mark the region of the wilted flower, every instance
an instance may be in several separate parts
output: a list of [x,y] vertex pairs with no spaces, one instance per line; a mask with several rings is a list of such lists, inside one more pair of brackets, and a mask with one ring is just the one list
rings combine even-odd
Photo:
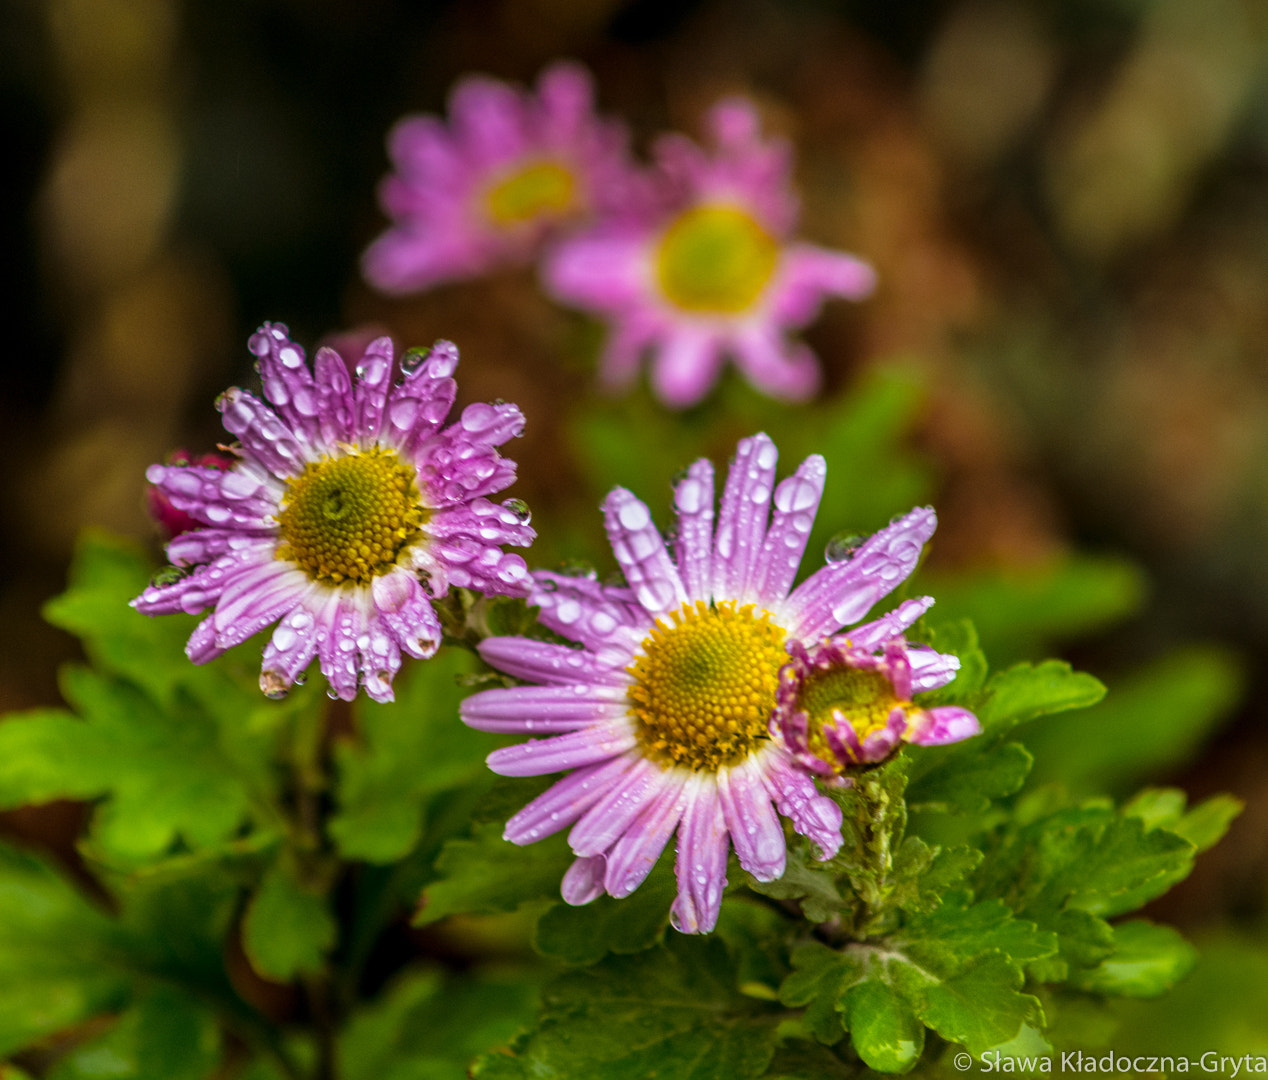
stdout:
[[715,529],[713,468],[706,459],[695,462],[674,490],[677,524],[671,555],[643,503],[623,488],[613,490],[604,505],[607,532],[629,587],[539,572],[530,598],[548,628],[584,647],[579,649],[516,637],[489,638],[479,648],[493,666],[536,685],[483,691],[463,702],[462,719],[479,730],[549,736],[493,752],[489,766],[505,776],[571,772],[508,821],[505,837],[525,844],[572,825],[568,841],[578,858],[562,881],[564,900],[580,905],[602,893],[625,897],[641,883],[676,830],[678,894],[670,918],[684,932],[708,931],[717,922],[730,846],[745,869],[764,882],[782,876],[786,855],[781,813],[828,858],[841,847],[841,808],[817,791],[810,773],[789,753],[771,726],[781,670],[789,661],[788,649],[854,623],[910,574],[936,524],[932,509],[916,509],[867,540],[848,562],[830,563],[792,590],[823,488],[827,467],[819,455],[808,457],[792,476],[775,485],[776,447],[764,434],[741,441],[727,480]]
[[319,349],[313,373],[283,324],[265,324],[250,340],[270,406],[244,390],[232,388],[217,400],[225,427],[240,440],[232,468],[152,465],[146,475],[176,508],[206,526],[173,538],[166,551],[174,565],[187,571],[173,582],[170,569],[132,604],[147,615],[215,610],[196,628],[186,647],[192,661],[203,664],[278,621],[264,652],[260,687],[271,696],[282,696],[316,657],[334,695],[351,700],[362,682],[372,699],[388,701],[403,652],[422,659],[433,655],[441,639],[441,626],[428,598],[444,596],[451,584],[494,594],[524,595],[530,582],[522,557],[502,552],[500,544],[528,545],[534,537],[521,503],[494,504],[486,498],[514,481],[515,465],[494,449],[522,430],[523,419],[516,405],[469,404],[456,424],[442,427],[456,394],[457,349],[447,341],[402,355],[398,382],[390,338],[379,338],[366,348],[352,378],[343,359],[331,349]]
[[906,602],[888,616],[840,637],[826,639],[808,647],[798,642],[790,643],[791,662],[781,672],[775,723],[787,746],[799,762],[819,774],[843,773],[849,766],[877,762],[890,755],[901,741],[922,745],[939,745],[959,741],[981,732],[980,725],[974,714],[958,706],[923,707],[912,702],[912,695],[950,683],[959,667],[958,658],[906,642],[902,633],[930,606],[931,597]]
[[736,98],[717,105],[708,115],[708,129],[717,147],[712,156],[682,135],[663,135],[654,150],[672,194],[658,213],[628,213],[600,222],[593,229],[564,240],[547,256],[544,277],[555,298],[606,317],[611,329],[601,363],[603,380],[614,387],[632,381],[645,351],[652,351],[652,388],[666,404],[680,408],[697,402],[716,381],[726,355],[732,357],[748,380],[765,393],[784,399],[802,399],[814,393],[820,378],[818,360],[804,344],[788,340],[786,331],[812,321],[825,297],[862,298],[874,287],[873,270],[854,256],[791,240],[798,207],[790,188],[791,156],[784,142],[762,139],[756,112],[749,102]]
[[591,79],[582,66],[558,62],[541,73],[535,95],[489,77],[464,77],[450,96],[448,125],[435,116],[410,116],[400,121],[389,135],[389,151],[395,170],[380,187],[380,202],[395,224],[366,251],[362,265],[367,281],[391,294],[421,291],[441,282],[472,277],[504,264],[526,262],[537,254],[541,242],[564,223],[574,223],[624,199],[631,170],[626,161],[626,134],[621,124],[594,116]]

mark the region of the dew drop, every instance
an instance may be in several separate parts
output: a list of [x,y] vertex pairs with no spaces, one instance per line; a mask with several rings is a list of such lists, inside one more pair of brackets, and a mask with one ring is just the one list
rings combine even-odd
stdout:
[[511,513],[519,524],[526,525],[531,521],[531,510],[525,502],[517,498],[511,498],[504,500],[501,504],[503,508]]
[[272,641],[274,646],[281,652],[286,652],[292,649],[298,640],[298,636],[292,628],[283,623],[275,630]]
[[403,374],[411,375],[421,367],[431,355],[431,348],[415,346],[406,350],[401,357],[400,364]]
[[149,584],[154,588],[163,588],[174,584],[182,579],[188,571],[180,567],[174,566],[167,566],[158,570],[151,576]]
[[631,530],[638,530],[646,527],[650,522],[650,514],[646,506],[639,501],[633,500],[623,504],[618,511],[618,519],[622,527]]
[[824,556],[828,563],[838,563],[847,561],[851,559],[868,538],[866,534],[857,534],[844,531],[833,536],[825,546]]

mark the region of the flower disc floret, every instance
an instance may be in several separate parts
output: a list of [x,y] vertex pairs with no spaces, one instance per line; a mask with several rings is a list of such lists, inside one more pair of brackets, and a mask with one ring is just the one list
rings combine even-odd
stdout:
[[860,740],[885,727],[895,707],[907,710],[912,704],[900,702],[889,679],[879,671],[845,667],[813,671],[800,686],[799,704],[806,711],[809,722],[809,739],[811,751],[823,758],[831,757],[831,753],[823,733],[825,725],[835,725],[841,717],[847,720]]
[[289,482],[279,517],[280,540],[276,558],[294,560],[315,580],[336,584],[346,581],[363,583],[393,567],[402,548],[416,535],[424,516],[411,469],[402,464],[395,451],[377,447],[371,450],[308,463],[302,475]]
[[691,208],[675,219],[664,232],[656,256],[658,282],[667,299],[683,310],[702,313],[737,314],[754,306],[771,278],[779,261],[780,245],[754,217],[739,207],[707,204]]
[[628,669],[634,680],[627,692],[632,701],[638,736],[646,755],[665,764],[681,765],[698,772],[740,763],[767,735],[769,718],[775,702],[779,671],[788,658],[783,646],[785,634],[766,614],[756,615],[752,603],[737,609],[734,602],[724,602],[713,607],[700,600],[670,614],[670,622],[659,618],[642,645],[642,653]]
[[494,183],[485,194],[485,210],[491,223],[497,227],[512,228],[537,220],[550,220],[563,218],[578,208],[577,179],[573,171],[558,162],[545,161],[528,164]]

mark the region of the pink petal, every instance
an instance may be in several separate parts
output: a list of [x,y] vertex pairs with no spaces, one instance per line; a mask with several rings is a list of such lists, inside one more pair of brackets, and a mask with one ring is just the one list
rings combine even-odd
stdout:
[[783,831],[762,779],[760,765],[751,757],[735,766],[720,769],[717,776],[717,784],[725,821],[741,866],[760,881],[771,881],[780,877],[785,869],[786,847]]
[[675,546],[677,564],[688,600],[709,599],[712,594],[712,554],[713,550],[714,494],[713,465],[706,459],[701,459],[689,466],[686,477],[674,488],[674,502],[678,524]]
[[488,756],[487,763],[494,772],[507,776],[525,776],[542,775],[592,764],[623,753],[636,745],[637,738],[627,718],[599,722],[580,730],[546,739],[531,739],[527,742],[497,750]]
[[764,540],[757,564],[754,592],[759,601],[771,607],[784,600],[798,572],[826,481],[826,464],[821,455],[814,454],[805,459],[794,474],[780,483],[775,492],[773,520]]
[[684,790],[684,812],[678,831],[676,867],[678,894],[671,908],[671,923],[676,930],[685,933],[707,933],[715,928],[725,887],[728,846],[727,830],[715,778],[694,772],[689,778]]
[[678,824],[685,809],[684,790],[688,774],[680,770],[668,770],[660,793],[643,809],[638,818],[615,843],[607,855],[605,886],[608,893],[617,898],[628,896],[641,884],[657,861]]
[[603,854],[577,858],[565,873],[561,883],[561,895],[565,902],[573,906],[581,906],[591,902],[603,893],[606,861]]
[[605,524],[613,552],[640,604],[653,615],[664,614],[681,606],[688,599],[682,581],[645,504],[626,489],[618,487],[611,491],[604,503]]
[[576,854],[584,856],[604,853],[626,832],[645,806],[663,790],[667,782],[667,770],[644,757],[632,766],[582,817],[573,827],[568,837],[569,845]]
[[756,582],[764,572],[758,561],[765,537],[778,453],[774,443],[763,432],[755,436],[741,440],[729,470],[714,541],[713,580],[714,599],[733,599],[748,603],[757,599]]
[[507,822],[503,836],[507,841],[522,845],[541,839],[573,824],[638,761],[642,760],[641,755],[627,754],[580,768],[560,780],[528,804]]

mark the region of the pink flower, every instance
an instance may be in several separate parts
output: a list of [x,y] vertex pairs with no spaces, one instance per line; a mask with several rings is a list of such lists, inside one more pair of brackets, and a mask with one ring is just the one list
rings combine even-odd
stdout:
[[725,357],[730,355],[753,386],[774,397],[799,400],[814,394],[820,379],[818,360],[804,344],[789,340],[785,331],[811,322],[825,297],[861,298],[871,291],[875,277],[869,266],[850,255],[791,240],[798,205],[790,189],[791,155],[785,143],[761,138],[757,114],[750,103],[737,98],[720,103],[708,115],[708,128],[716,146],[712,156],[682,135],[663,135],[654,149],[672,195],[659,213],[628,213],[560,242],[546,260],[544,275],[548,290],[560,301],[600,314],[610,322],[610,334],[601,363],[601,376],[609,386],[622,387],[634,378],[644,351],[653,353],[652,385],[667,405],[681,408],[699,401],[716,381]]
[[922,707],[912,702],[913,694],[938,688],[952,681],[959,666],[958,658],[905,642],[902,634],[932,603],[931,597],[906,601],[884,618],[839,637],[828,638],[808,648],[796,642],[789,645],[792,661],[782,670],[774,723],[791,753],[807,769],[826,776],[843,773],[850,766],[878,762],[891,754],[902,741],[920,745],[942,745],[977,735],[982,727],[974,714],[958,706]]
[[487,497],[514,482],[515,466],[494,448],[522,430],[523,419],[516,405],[469,404],[456,424],[441,427],[454,401],[457,349],[448,341],[402,355],[397,375],[390,338],[380,338],[364,349],[353,380],[339,353],[320,348],[313,373],[283,324],[266,324],[250,339],[269,404],[235,387],[217,400],[226,428],[240,440],[232,468],[152,465],[146,475],[173,506],[205,526],[173,538],[166,551],[181,576],[152,586],[131,603],[149,615],[215,609],[195,630],[185,650],[195,663],[207,662],[277,621],[263,656],[261,689],[270,696],[282,697],[316,657],[334,695],[351,700],[362,682],[373,700],[392,701],[392,680],[406,654],[422,659],[436,653],[442,634],[431,600],[455,585],[488,593],[524,595],[530,582],[522,557],[502,552],[500,544],[528,545],[534,538],[521,503],[493,504]]
[[[569,842],[577,858],[562,882],[563,899],[580,905],[602,893],[625,897],[642,882],[676,831],[678,891],[670,919],[681,932],[708,932],[717,922],[731,846],[745,870],[765,882],[784,872],[786,851],[780,814],[830,858],[841,847],[841,810],[816,789],[811,773],[784,745],[771,723],[788,651],[857,621],[910,574],[936,524],[932,509],[915,509],[866,541],[848,562],[832,562],[792,589],[826,478],[825,460],[815,454],[776,486],[777,449],[764,434],[740,442],[715,521],[713,468],[707,460],[696,461],[675,488],[676,528],[671,553],[643,503],[623,488],[613,490],[603,505],[608,535],[628,586],[538,572],[530,598],[546,627],[583,646],[579,649],[516,637],[489,637],[479,648],[486,662],[532,685],[478,692],[462,704],[463,721],[479,730],[545,736],[493,752],[487,761],[495,772],[512,776],[569,773],[507,822],[505,838],[523,845],[570,826]],[[891,616],[856,630],[863,638],[893,636]]]
[[434,116],[407,116],[389,134],[389,153],[396,169],[380,186],[380,204],[395,224],[372,244],[362,260],[365,278],[386,293],[417,293],[441,282],[474,277],[501,265],[526,263],[536,255],[543,240],[565,223],[574,223],[623,200],[632,177],[626,158],[626,134],[621,124],[595,117],[590,76],[580,65],[563,62],[548,67],[539,78],[536,95],[480,75],[465,78],[455,86],[449,101],[449,124]]

